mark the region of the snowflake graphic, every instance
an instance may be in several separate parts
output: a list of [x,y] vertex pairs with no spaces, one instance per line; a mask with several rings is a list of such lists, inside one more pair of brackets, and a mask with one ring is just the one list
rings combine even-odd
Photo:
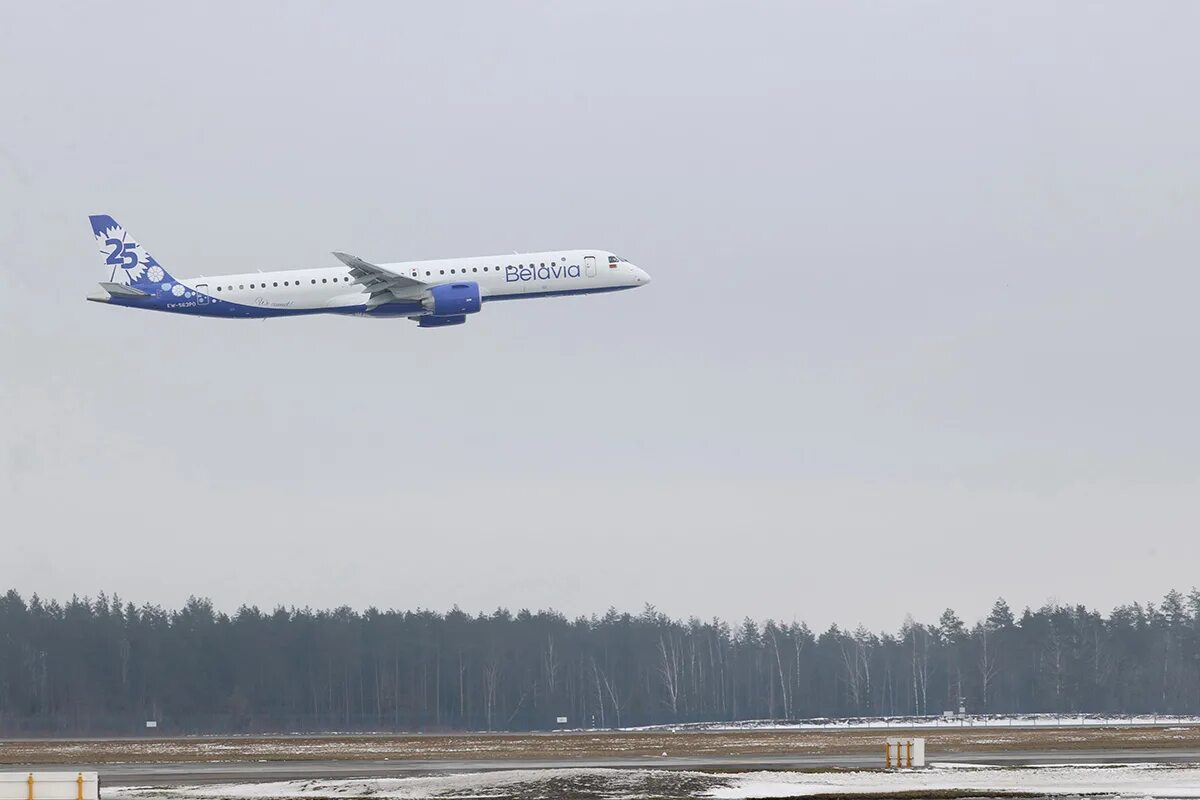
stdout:
[[147,272],[148,280],[156,283],[162,280],[164,273],[161,267],[154,265],[149,268]]
[[131,240],[125,230],[117,226],[112,226],[96,234],[101,254],[105,256],[106,263],[112,265],[111,282],[127,285],[140,281],[149,266],[155,263],[151,257],[141,251],[139,244]]

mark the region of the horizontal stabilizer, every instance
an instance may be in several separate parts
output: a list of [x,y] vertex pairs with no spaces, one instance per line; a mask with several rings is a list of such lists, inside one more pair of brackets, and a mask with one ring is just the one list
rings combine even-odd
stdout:
[[149,293],[140,289],[124,284],[105,282],[101,282],[100,286],[111,295],[115,296],[132,297],[148,297]]

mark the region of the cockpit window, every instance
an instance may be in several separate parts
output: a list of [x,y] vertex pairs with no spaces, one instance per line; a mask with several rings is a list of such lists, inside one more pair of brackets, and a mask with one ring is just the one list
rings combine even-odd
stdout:
[[613,264],[618,263],[621,259],[615,256],[610,255],[609,257],[608,255],[608,263]]

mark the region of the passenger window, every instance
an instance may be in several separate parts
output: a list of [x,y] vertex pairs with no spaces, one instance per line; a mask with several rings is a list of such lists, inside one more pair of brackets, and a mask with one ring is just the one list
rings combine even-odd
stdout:
[[239,285],[239,289],[243,290],[245,289],[245,285]]
[[475,273],[479,272],[478,271],[478,268],[476,267],[471,270]]

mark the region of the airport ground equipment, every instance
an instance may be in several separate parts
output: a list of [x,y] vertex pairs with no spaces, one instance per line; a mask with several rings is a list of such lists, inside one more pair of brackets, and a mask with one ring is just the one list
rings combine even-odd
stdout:
[[97,772],[72,771],[68,772],[23,772],[0,772],[0,800],[99,800],[99,777]]
[[900,768],[919,768],[925,766],[925,738],[887,738],[885,745],[885,769]]

